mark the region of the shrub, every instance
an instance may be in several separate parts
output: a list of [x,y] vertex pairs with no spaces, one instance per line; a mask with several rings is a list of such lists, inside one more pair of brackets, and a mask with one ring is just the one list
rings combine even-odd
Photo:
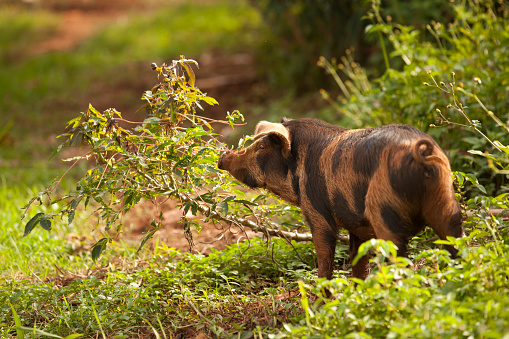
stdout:
[[[426,261],[426,265],[419,270],[409,268],[407,259],[395,257],[396,250],[392,244],[377,239],[363,244],[364,250],[371,248],[375,250],[376,256],[371,260],[378,264],[376,270],[364,281],[358,281],[354,284],[342,279],[323,281],[315,286],[300,283],[301,302],[304,313],[295,324],[285,324],[282,332],[269,336],[273,338],[330,338],[334,337],[351,338],[439,338],[480,337],[503,338],[509,325],[509,282],[507,272],[509,268],[509,246],[506,227],[504,238],[491,238],[492,242],[484,246],[465,246],[470,242],[483,236],[478,232],[473,232],[468,238],[450,241],[460,247],[462,260],[453,262],[445,251],[435,249],[422,252],[418,258]],[[332,300],[323,298],[322,291],[325,287],[331,290],[334,296]],[[313,300],[309,296],[314,294],[322,297]],[[386,259],[393,263],[381,265]]]

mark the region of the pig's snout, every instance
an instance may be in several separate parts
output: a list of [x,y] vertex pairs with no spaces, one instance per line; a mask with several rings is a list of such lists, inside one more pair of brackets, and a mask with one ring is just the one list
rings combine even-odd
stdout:
[[228,170],[232,159],[233,153],[230,151],[225,151],[220,157],[218,163],[218,168],[222,170]]

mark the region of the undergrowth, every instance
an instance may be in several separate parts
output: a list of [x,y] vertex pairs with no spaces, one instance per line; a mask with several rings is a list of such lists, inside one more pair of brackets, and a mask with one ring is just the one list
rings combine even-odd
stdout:
[[[259,252],[265,250],[265,244],[253,238],[251,246],[254,250],[242,260],[236,244],[223,251],[217,251],[207,256],[184,253],[162,245],[156,248],[152,256],[139,263],[143,268],[127,270],[110,265],[104,270],[98,270],[85,277],[75,277],[64,282],[60,280],[35,281],[17,280],[4,281],[0,295],[0,323],[12,325],[4,328],[4,336],[13,330],[10,303],[14,306],[23,326],[41,329],[47,332],[65,335],[76,332],[89,336],[102,331],[117,338],[127,338],[140,334],[148,334],[152,332],[151,324],[165,324],[162,328],[155,327],[156,331],[174,336],[190,326],[194,330],[223,337],[240,330],[267,326],[276,327],[281,325],[281,319],[270,316],[271,312],[266,310],[266,304],[276,303],[296,305],[297,299],[278,301],[272,299],[277,295],[288,295],[287,291],[296,288],[297,277],[309,282],[314,280],[309,264],[301,262],[296,253],[281,241],[274,241],[275,253],[279,265],[268,264],[258,257]],[[301,255],[313,258],[314,250],[311,245],[295,244]],[[297,316],[299,310],[292,308],[286,316]],[[242,311],[250,307],[254,312],[247,314]],[[239,244],[241,250],[246,250],[248,244]]]

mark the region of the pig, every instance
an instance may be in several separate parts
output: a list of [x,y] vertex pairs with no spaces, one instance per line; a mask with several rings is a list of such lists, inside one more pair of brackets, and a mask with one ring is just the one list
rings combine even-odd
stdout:
[[[318,277],[332,278],[334,266],[334,254],[340,227],[349,231],[349,253],[351,261],[355,257],[361,244],[369,239],[376,238],[391,241],[397,246],[398,256],[406,256],[408,242],[428,224],[441,239],[451,236],[457,238],[463,236],[461,208],[454,194],[450,164],[444,152],[429,135],[409,125],[390,125],[361,129],[349,129],[329,124],[321,120],[306,118],[296,119],[282,118],[278,124],[260,120],[256,127],[252,145],[240,151],[227,151],[220,156],[217,168],[228,171],[235,179],[252,188],[264,188],[292,204],[301,208],[305,220],[311,231],[318,262]],[[364,280],[368,274],[369,257],[365,256],[352,267],[352,276]],[[452,246],[446,246],[452,257],[456,257],[458,251]]]

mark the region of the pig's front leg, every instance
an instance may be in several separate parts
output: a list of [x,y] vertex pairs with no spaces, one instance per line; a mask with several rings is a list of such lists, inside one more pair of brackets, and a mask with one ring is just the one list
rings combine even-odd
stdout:
[[313,211],[312,212],[304,213],[307,223],[311,230],[312,235],[318,262],[318,278],[323,278],[332,279],[332,275],[334,268],[334,259],[337,240],[337,233],[328,223],[323,216]]

